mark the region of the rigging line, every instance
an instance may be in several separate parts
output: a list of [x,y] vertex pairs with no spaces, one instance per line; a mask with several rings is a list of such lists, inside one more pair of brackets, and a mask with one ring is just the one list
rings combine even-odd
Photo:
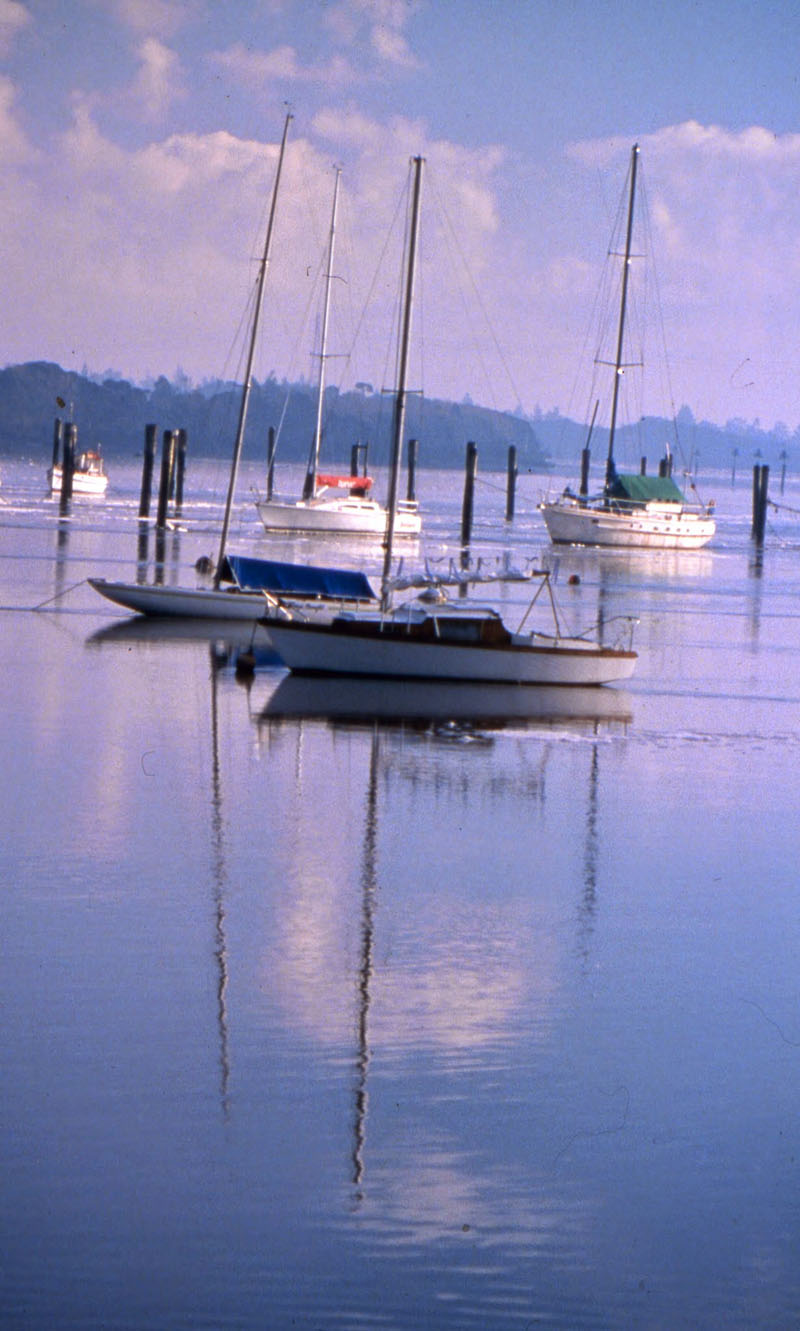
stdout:
[[[494,328],[477,284],[455,229],[437,186],[435,173],[431,172],[432,179],[431,190],[449,236],[461,261],[465,275],[469,282],[504,371],[517,403],[522,401],[521,395]],[[491,385],[491,377],[477,342],[474,338],[473,344],[488,385]],[[467,310],[464,291],[460,290],[462,306]]]
[[288,385],[275,435],[275,448],[277,449],[290,401],[293,395],[294,386],[292,376],[296,374],[300,354],[299,350],[301,341],[307,334],[311,318],[312,307],[317,298],[321,274],[324,263],[324,255],[320,255],[305,307],[298,328],[294,344],[291,349],[287,371],[286,381]]
[[[401,261],[397,269],[395,293],[392,303],[392,318],[388,337],[384,345],[385,349],[381,378],[382,386],[380,394],[378,414],[378,431],[382,433],[388,412],[391,427],[394,411],[394,401],[399,380],[401,351],[401,321],[403,312],[406,272],[406,263],[409,241],[410,219],[412,208],[412,195],[411,184],[414,167],[414,159],[410,159],[409,170],[398,198],[390,234],[394,234],[401,208],[405,208],[402,230]],[[394,374],[390,375],[388,367],[394,354]],[[391,387],[385,387],[391,378]],[[391,464],[391,446],[388,453]]]
[[[405,279],[408,248],[411,238],[411,219],[413,208],[411,182],[414,172],[416,158],[410,158],[407,192],[406,224],[404,230],[404,243],[396,304],[396,364],[394,384],[398,384],[400,376],[400,363],[402,351],[399,328],[405,297]],[[410,363],[415,351],[421,369],[421,362],[424,324],[424,266],[421,259],[423,225],[420,217],[419,222],[417,248],[417,258],[415,268],[415,292],[414,301],[416,316],[415,322],[417,330],[408,351],[407,372],[411,368]],[[424,392],[424,385],[421,381],[419,388],[406,388],[406,408],[408,404],[408,397],[415,394],[422,396]]]
[[[685,451],[678,431],[676,406],[674,397],[663,310],[663,305],[661,300],[659,276],[655,260],[655,248],[652,242],[652,231],[650,217],[649,201],[644,213],[648,247],[650,252],[654,283],[656,290],[656,307],[658,318],[658,327],[661,340],[661,352],[666,376],[668,397],[671,414],[671,422],[676,448],[684,468],[689,468]],[[645,192],[645,201],[649,198]]]
[[300,191],[309,228],[312,234],[314,251],[318,251],[324,246],[327,223],[322,220],[320,197],[320,191],[312,191],[308,166],[307,154],[300,153],[299,174],[301,190]]
[[395,231],[401,207],[404,201],[408,188],[407,183],[400,193],[395,207],[395,211],[377,262],[373,274],[351,342],[350,346],[344,354],[348,366],[353,356],[353,351],[361,330],[366,314],[367,309],[371,306],[379,276],[384,264],[390,240]]
[[609,240],[597,283],[590,313],[585,329],[572,387],[568,396],[565,418],[561,434],[562,440],[566,431],[567,421],[578,396],[578,382],[584,375],[587,362],[591,365],[588,388],[583,415],[584,425],[589,421],[593,405],[600,397],[598,386],[604,349],[615,330],[621,280],[617,264],[611,261],[616,256],[625,216],[628,193],[628,180],[626,179],[617,199],[616,211],[612,214],[606,195],[606,182],[598,168],[599,191],[607,224],[610,218]]
[[[353,334],[355,323],[355,314],[353,300],[354,285],[352,276],[356,271],[354,255],[356,251],[353,238],[349,191],[343,182],[340,193],[339,214],[340,219],[337,224],[338,244],[338,251],[343,257],[342,266],[347,276],[338,278],[345,289],[343,298],[338,299],[335,304],[338,321],[341,326],[340,339],[346,333],[348,344],[352,350],[336,356],[342,363],[341,371],[336,381],[337,390],[341,392],[347,374],[351,367]],[[353,371],[355,377],[361,378]]]
[[[410,241],[409,236],[412,201],[412,195],[409,187],[406,193],[406,205],[398,289],[397,299],[395,303],[397,323],[393,327],[399,328],[402,304],[402,295],[404,288],[404,283],[403,279],[406,272],[408,250]],[[397,384],[399,380],[401,353],[402,354],[399,335],[393,339],[395,354],[395,367],[393,379],[393,386]],[[412,166],[410,164],[408,182],[410,186]]]
[[[88,579],[84,578],[62,589],[50,597],[30,608],[31,611],[36,612],[52,605],[52,603],[61,599],[69,593],[87,583]],[[24,607],[0,607],[3,609],[24,609]]]

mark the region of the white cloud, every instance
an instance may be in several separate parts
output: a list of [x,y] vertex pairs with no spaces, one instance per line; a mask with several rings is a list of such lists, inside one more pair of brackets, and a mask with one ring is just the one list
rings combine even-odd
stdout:
[[32,149],[14,114],[14,106],[17,94],[17,90],[12,80],[5,76],[0,75],[0,160],[7,165],[16,165],[30,159],[32,155]]
[[[13,220],[14,239],[0,278],[0,300],[36,310],[26,345],[0,343],[0,359],[63,358],[77,308],[83,311],[77,363],[114,364],[135,377],[180,363],[194,378],[224,371],[224,357],[241,316],[263,235],[279,142],[266,144],[224,132],[170,135],[129,150],[105,135],[96,117],[100,102],[75,94],[72,124],[57,142],[36,194]],[[499,224],[492,177],[503,154],[492,148],[475,154],[447,141],[431,141],[422,123],[399,118],[382,125],[359,114],[330,112],[319,115],[308,139],[291,130],[269,282],[268,344],[260,370],[297,375],[308,371],[313,327],[300,334],[299,317],[308,309],[326,238],[334,158],[343,164],[341,233],[337,269],[343,277],[330,333],[338,355],[348,349],[390,232],[389,253],[364,320],[356,357],[343,382],[363,378],[384,385],[402,250],[403,211],[397,205],[408,177],[408,157],[420,152],[429,160],[423,192],[423,288],[435,317],[429,333],[430,369],[416,381],[429,392],[444,393],[441,370],[448,353],[453,298],[453,271],[434,253],[435,240],[448,230],[439,205],[443,202],[459,236],[462,255],[476,273],[487,267]],[[8,195],[3,208],[11,216],[14,198]]]
[[185,97],[186,91],[180,60],[174,52],[155,37],[147,37],[138,45],[137,52],[140,62],[140,67],[131,89],[131,96],[144,119],[155,122],[165,117],[175,101]]
[[407,69],[420,68],[420,62],[410,48],[404,30],[418,8],[417,4],[404,0],[342,0],[325,11],[324,21],[332,35],[343,44],[368,49],[383,62]]
[[[151,35],[156,34],[161,37],[170,37],[174,35],[197,8],[193,0],[110,0],[110,5],[118,20],[135,33]],[[95,0],[95,3],[108,4],[109,0]]]
[[375,53],[384,61],[407,68],[419,68],[419,63],[412,53],[404,36],[395,29],[378,24],[373,26],[370,36],[371,46]]
[[16,0],[0,0],[0,55],[8,54],[14,39],[22,29],[32,21],[30,12],[25,5]]
[[274,82],[293,82],[315,84],[327,87],[345,87],[358,81],[359,77],[348,62],[340,56],[334,55],[329,60],[312,65],[305,65],[299,60],[296,49],[289,45],[283,45],[268,51],[259,51],[248,48],[239,41],[225,51],[215,52],[209,57],[215,64],[251,88],[264,91]]
[[410,49],[403,30],[417,6],[403,0],[341,0],[343,2],[323,7],[321,15],[314,12],[314,21],[320,21],[335,45],[342,48],[312,62],[304,61],[293,44],[285,43],[266,49],[258,49],[239,41],[224,50],[215,51],[209,57],[216,65],[252,89],[265,91],[272,82],[315,85],[329,89],[346,89],[359,83],[376,81],[385,76],[386,65],[409,69],[419,68],[419,62]]
[[[561,173],[556,203],[543,191],[517,219],[518,165],[496,144],[475,149],[432,135],[423,120],[405,117],[376,120],[357,107],[334,102],[291,130],[270,279],[267,362],[280,374],[309,370],[308,360],[289,365],[287,346],[311,350],[313,333],[298,341],[295,317],[307,304],[327,232],[334,160],[343,166],[338,272],[348,279],[337,290],[337,303],[361,311],[391,226],[402,230],[403,210],[398,207],[411,155],[425,156],[418,334],[424,334],[426,366],[413,368],[414,385],[434,395],[513,405],[502,368],[491,385],[474,348],[491,349],[491,337],[469,287],[476,285],[524,405],[571,409],[580,352],[609,237],[593,175],[600,160],[608,194],[615,198],[623,186],[630,139],[578,145],[571,152],[578,169]],[[194,378],[218,372],[239,317],[261,243],[281,124],[271,144],[218,131],[165,135],[137,148],[124,148],[103,130],[101,99],[75,93],[72,124],[52,148],[39,150],[41,170],[8,170],[1,204],[5,262],[0,272],[0,297],[5,307],[33,310],[24,330],[3,329],[0,359],[64,358],[76,308],[82,311],[77,363],[114,364],[135,376],[181,363]],[[642,137],[642,179],[649,199],[675,396],[701,417],[722,421],[735,415],[800,422],[800,388],[794,387],[800,332],[794,293],[800,286],[800,135],[776,136],[757,126],[737,133],[689,122]],[[366,353],[351,374],[385,387],[384,363],[398,282],[386,275],[362,327]],[[0,77],[0,157],[17,169],[35,162],[15,112],[15,84]],[[338,353],[351,345],[341,326],[330,338]],[[754,369],[743,389],[735,369],[746,361]]]

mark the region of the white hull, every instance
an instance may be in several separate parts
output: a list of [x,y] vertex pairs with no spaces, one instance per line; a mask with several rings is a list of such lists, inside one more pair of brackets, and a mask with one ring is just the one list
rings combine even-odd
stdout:
[[[96,496],[101,496],[105,494],[108,484],[108,476],[103,473],[84,473],[77,470],[73,472],[72,487],[73,495]],[[48,469],[48,481],[52,494],[60,494],[62,485],[62,468],[59,466]]]
[[[377,501],[353,496],[344,498],[302,500],[294,502],[275,500],[260,500],[256,506],[264,528],[268,531],[324,533],[385,536],[389,511]],[[421,530],[421,518],[415,506],[406,508],[399,504],[395,517],[395,535],[417,536]]]
[[371,631],[339,630],[335,624],[304,625],[297,621],[289,623],[271,621],[268,630],[273,647],[289,669],[307,673],[470,682],[551,685],[599,685],[629,678],[635,667],[636,653],[598,647],[580,640],[559,640],[539,638],[494,646],[392,637]]
[[263,594],[238,590],[193,589],[189,588],[109,582],[100,578],[93,578],[88,580],[93,588],[108,599],[130,610],[149,616],[185,617],[194,619],[235,620],[252,622],[264,616],[267,609],[267,601]]
[[581,505],[573,501],[543,502],[540,507],[551,542],[558,544],[572,544],[660,549],[698,549],[706,545],[714,535],[716,525],[714,519],[687,511],[679,505],[653,504],[631,512],[621,512],[599,506]]

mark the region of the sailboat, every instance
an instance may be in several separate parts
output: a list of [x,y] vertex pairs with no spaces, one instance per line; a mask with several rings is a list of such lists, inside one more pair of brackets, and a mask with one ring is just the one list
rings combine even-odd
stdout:
[[[672,477],[670,450],[657,476],[621,473],[616,470],[614,451],[620,385],[625,369],[625,336],[639,145],[633,144],[630,163],[627,217],[613,383],[605,482],[600,494],[588,496],[589,449],[584,449],[580,488],[578,494],[568,487],[557,499],[543,501],[539,506],[552,543],[685,550],[702,548],[713,538],[716,525],[712,516],[713,506],[690,502]],[[597,403],[589,433],[590,438],[597,410]]]
[[[316,422],[302,496],[296,500],[272,498],[257,501],[256,507],[266,531],[320,534],[328,533],[364,536],[385,536],[389,510],[370,494],[372,477],[320,473],[319,467],[322,432],[328,331],[335,245],[337,210],[341,169],[337,167],[329,232],[322,318],[317,394]],[[421,532],[421,519],[416,501],[408,500],[399,502],[395,516],[395,529],[398,534],[414,536]]]
[[605,646],[585,636],[563,636],[553,602],[550,598],[555,621],[554,632],[523,631],[526,619],[543,589],[551,589],[547,573],[538,573],[539,585],[518,629],[512,632],[492,607],[440,600],[442,588],[427,588],[415,599],[392,607],[391,566],[395,509],[405,414],[406,382],[418,238],[423,158],[413,158],[414,178],[397,388],[394,409],[394,435],[390,474],[389,505],[380,605],[374,609],[342,611],[323,622],[311,622],[295,611],[265,623],[273,646],[290,671],[317,674],[516,684],[599,685],[630,677],[637,658],[630,645]]
[[266,278],[270,261],[277,199],[292,114],[286,116],[275,177],[265,243],[260,264],[245,376],[242,391],[218,553],[212,585],[191,587],[109,581],[103,578],[89,578],[90,585],[103,596],[129,610],[146,615],[211,620],[217,619],[256,622],[269,604],[276,606],[282,597],[298,598],[307,605],[373,602],[377,597],[367,578],[361,573],[324,567],[301,565],[227,554],[227,545],[253,376],[253,367]]

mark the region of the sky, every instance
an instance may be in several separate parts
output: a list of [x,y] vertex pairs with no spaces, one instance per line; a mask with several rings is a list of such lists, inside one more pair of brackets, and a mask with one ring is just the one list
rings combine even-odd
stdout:
[[800,426],[800,7],[788,0],[411,0],[0,0],[0,154],[3,166],[0,365],[47,359],[72,370],[115,371],[136,381],[181,372],[194,382],[241,374],[241,346],[264,237],[285,115],[292,114],[275,223],[256,376],[313,377],[318,371],[320,295],[336,168],[341,168],[326,375],[329,383],[391,388],[410,158],[424,157],[420,258],[409,387],[435,397],[586,418],[595,389],[592,320],[633,144],[640,144],[640,202],[647,205],[658,303],[658,338],[645,355],[663,363],[639,409],[661,415],[686,405],[698,420],[758,422],[764,428]]

